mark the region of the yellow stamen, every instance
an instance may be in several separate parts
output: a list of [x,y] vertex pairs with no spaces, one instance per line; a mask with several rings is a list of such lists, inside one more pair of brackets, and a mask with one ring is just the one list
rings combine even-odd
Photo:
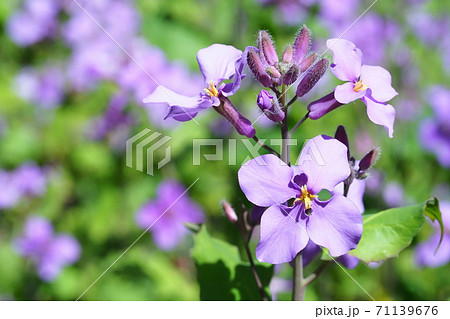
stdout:
[[311,207],[311,203],[314,198],[319,197],[316,195],[312,195],[308,190],[306,185],[302,185],[304,186],[301,186],[301,195],[300,197],[295,199],[294,201],[294,205],[295,204],[300,201],[304,203],[305,207],[305,209],[310,209]]
[[205,92],[211,97],[217,97],[219,96],[219,92],[216,87],[214,81],[210,81],[209,84],[208,88],[204,89]]
[[353,90],[356,92],[362,91],[367,89],[368,88],[367,85],[363,84],[362,80],[359,80],[359,81],[355,83]]

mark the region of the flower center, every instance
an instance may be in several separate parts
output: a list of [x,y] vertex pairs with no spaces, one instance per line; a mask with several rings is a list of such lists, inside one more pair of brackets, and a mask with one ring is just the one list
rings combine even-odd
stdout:
[[363,84],[362,80],[359,80],[359,81],[355,83],[353,90],[356,92],[363,91],[367,89],[368,88],[367,85]]
[[219,96],[219,92],[216,87],[214,81],[210,81],[209,84],[208,88],[204,89],[205,93],[211,97],[217,97]]
[[309,192],[306,185],[302,185],[304,186],[301,186],[301,193],[300,197],[299,197],[294,200],[294,204],[296,204],[298,202],[303,202],[306,210],[311,208],[311,203],[314,198],[319,197],[316,195],[314,195]]

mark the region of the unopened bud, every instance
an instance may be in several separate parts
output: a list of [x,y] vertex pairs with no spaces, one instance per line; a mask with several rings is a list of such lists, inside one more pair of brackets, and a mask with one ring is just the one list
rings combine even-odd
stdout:
[[300,70],[302,73],[309,69],[311,65],[313,65],[317,58],[317,53],[314,52],[309,55],[303,60],[300,62],[299,66]]
[[273,44],[273,41],[271,37],[267,32],[263,30],[259,32],[258,37],[258,48],[264,57],[266,61],[269,65],[275,66],[278,63],[279,59]]
[[238,217],[234,210],[231,206],[227,201],[223,200],[221,203],[225,214],[228,219],[233,223],[235,223],[238,221]]
[[320,118],[329,112],[337,108],[343,104],[337,101],[334,96],[334,91],[329,94],[317,100],[310,103],[307,108],[309,112],[309,118],[313,120],[316,120]]
[[247,137],[251,138],[256,134],[255,130],[250,121],[239,113],[228,98],[220,95],[221,104],[217,107],[213,107],[216,111],[227,119],[235,128],[238,133]]
[[359,172],[364,172],[374,165],[378,159],[379,155],[380,154],[379,149],[373,149],[363,157],[359,163]]
[[340,125],[339,125],[336,131],[335,135],[335,139],[336,139],[342,143],[347,147],[347,157],[350,161],[350,157],[349,146],[348,137],[344,126]]
[[294,43],[293,50],[293,62],[298,64],[299,63],[304,59],[310,47],[310,32],[308,28],[304,25],[300,30],[298,34]]
[[298,97],[301,97],[308,93],[317,83],[324,74],[330,62],[326,59],[321,59],[313,66],[310,69],[305,75],[298,85],[296,93]]
[[288,45],[285,49],[284,54],[283,52],[282,60],[286,63],[288,63],[292,62],[293,56],[293,47],[290,45]]
[[283,78],[283,84],[288,85],[289,85],[295,82],[298,78],[300,71],[297,65],[293,64],[292,65],[284,75]]
[[273,83],[272,79],[271,78],[266,72],[265,67],[258,54],[255,49],[256,48],[250,48],[248,52],[247,60],[248,64],[249,67],[252,72],[257,80],[264,86],[267,87],[271,87]]
[[258,96],[257,100],[257,104],[259,107],[269,119],[275,122],[279,122],[283,120],[285,116],[285,114],[281,108],[279,104],[278,99],[274,97],[268,92],[262,89]]
[[270,66],[266,68],[266,73],[270,76],[275,79],[277,79],[281,78],[281,74],[274,66]]

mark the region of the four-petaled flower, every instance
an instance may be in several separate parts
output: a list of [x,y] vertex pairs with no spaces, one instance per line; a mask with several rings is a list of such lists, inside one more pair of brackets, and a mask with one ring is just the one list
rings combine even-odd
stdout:
[[362,234],[362,217],[360,211],[351,200],[339,194],[334,194],[328,201],[321,201],[317,195],[324,189],[332,192],[334,187],[348,178],[351,173],[347,159],[347,149],[345,145],[330,137],[322,135],[312,139],[306,144],[299,157],[298,166],[288,166],[277,157],[273,155],[264,155],[251,160],[240,168],[238,175],[240,187],[250,202],[263,207],[269,207],[263,214],[261,218],[261,238],[256,250],[256,257],[261,261],[276,264],[292,261],[297,254],[305,248],[309,240],[323,247],[327,248],[332,256],[341,256],[357,246]]
[[360,98],[366,104],[368,117],[373,123],[384,126],[388,133],[389,137],[393,138],[393,126],[395,118],[395,111],[393,107],[386,103],[398,94],[391,85],[391,76],[389,72],[383,68],[379,66],[362,65],[362,52],[352,42],[342,39],[331,39],[327,41],[327,46],[333,53],[333,64],[331,64],[331,70],[336,77],[341,80],[348,82],[336,87],[334,94],[335,99],[340,103],[347,104]]
[[[162,86],[158,86],[155,91],[144,99],[144,103],[155,104],[159,104],[163,103],[168,104],[169,108],[166,118],[172,117],[176,120],[181,121],[186,121],[190,120],[196,116],[198,112],[213,106],[218,107],[220,104],[219,96],[228,97],[234,94],[239,88],[244,75],[242,74],[246,61],[243,57],[243,52],[231,46],[219,44],[214,44],[209,47],[199,50],[197,57],[198,63],[205,82],[204,87],[200,88],[198,96],[190,97],[181,95]],[[227,83],[223,82],[232,79],[234,81]]]

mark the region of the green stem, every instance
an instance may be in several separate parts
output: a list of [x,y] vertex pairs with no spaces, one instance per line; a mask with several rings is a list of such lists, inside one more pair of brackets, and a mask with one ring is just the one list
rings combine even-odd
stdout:
[[264,143],[255,135],[253,138],[254,141],[262,147],[267,150],[274,155],[275,155],[280,158],[280,154],[273,149],[269,146]]
[[294,271],[293,272],[293,283],[292,300],[295,301],[303,301],[304,299],[305,294],[306,286],[304,283],[303,272],[303,262],[301,253],[300,251],[294,259],[293,264]]
[[306,113],[304,117],[298,122],[297,122],[295,126],[291,129],[290,133],[291,137],[295,132],[309,117],[309,113],[310,112]]

